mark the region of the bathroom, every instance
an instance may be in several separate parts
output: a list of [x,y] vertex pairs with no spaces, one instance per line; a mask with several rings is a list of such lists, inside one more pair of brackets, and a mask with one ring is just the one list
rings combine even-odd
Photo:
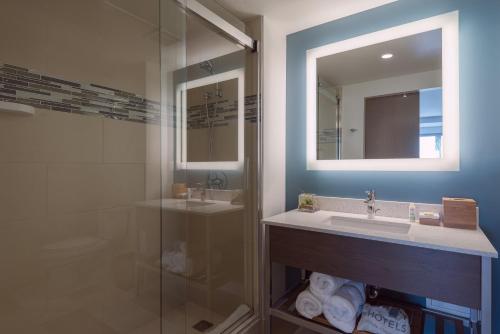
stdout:
[[[0,333],[80,334],[285,333],[500,333],[500,229],[497,224],[500,165],[498,130],[500,104],[496,98],[500,75],[500,1],[496,0],[252,0],[0,0]],[[317,284],[331,287],[326,297],[317,292]],[[346,320],[332,317],[338,311]],[[386,322],[375,321],[385,314]]]

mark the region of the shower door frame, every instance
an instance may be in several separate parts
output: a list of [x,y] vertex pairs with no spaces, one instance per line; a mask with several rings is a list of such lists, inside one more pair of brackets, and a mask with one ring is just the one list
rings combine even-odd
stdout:
[[[263,237],[263,231],[260,224],[262,217],[262,168],[263,164],[262,145],[263,141],[262,122],[262,66],[261,41],[254,39],[200,3],[196,0],[176,0],[181,7],[205,21],[208,25],[237,43],[244,49],[248,49],[257,54],[257,71],[256,75],[257,87],[257,115],[256,119],[257,129],[257,189],[256,207],[255,236],[253,242],[254,246],[253,281],[253,314],[246,318],[242,318],[223,333],[259,333],[262,328],[264,321],[264,301],[266,296],[262,293],[263,289],[265,271],[263,270],[264,266],[263,257],[265,250],[262,243]],[[260,23],[260,31],[263,31],[262,17]]]

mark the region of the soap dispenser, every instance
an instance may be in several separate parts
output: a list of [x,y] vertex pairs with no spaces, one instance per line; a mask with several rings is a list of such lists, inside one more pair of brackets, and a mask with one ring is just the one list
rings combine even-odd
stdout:
[[411,222],[416,222],[416,207],[414,203],[410,203],[409,206],[409,211],[408,215],[410,223]]

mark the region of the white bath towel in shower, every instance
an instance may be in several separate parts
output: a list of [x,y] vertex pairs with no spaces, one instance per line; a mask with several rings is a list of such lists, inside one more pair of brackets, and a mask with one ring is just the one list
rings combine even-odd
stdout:
[[297,310],[300,314],[306,318],[311,319],[322,314],[323,309],[322,306],[322,302],[316,297],[308,290],[303,290],[298,296],[296,300],[295,306]]
[[332,296],[326,299],[323,305],[323,311],[326,318],[333,317],[340,320],[349,320],[356,317],[360,313],[362,305],[364,304],[364,297],[358,288],[351,284],[345,284]]
[[323,302],[328,298],[332,296],[340,287],[348,281],[348,280],[320,273],[315,272],[310,275],[310,289],[313,294],[319,299]]

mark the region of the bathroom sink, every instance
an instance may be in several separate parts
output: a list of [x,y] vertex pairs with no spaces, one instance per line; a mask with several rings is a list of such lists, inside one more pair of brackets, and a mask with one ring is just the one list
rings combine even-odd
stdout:
[[212,205],[215,203],[200,201],[187,201],[186,203],[186,207],[189,208],[203,207],[205,206]]
[[363,218],[333,216],[329,218],[330,223],[337,227],[340,227],[346,229],[351,229],[357,231],[366,231],[393,233],[404,234],[408,234],[408,233],[412,224],[403,222],[394,222],[385,220],[379,217],[373,219]]

